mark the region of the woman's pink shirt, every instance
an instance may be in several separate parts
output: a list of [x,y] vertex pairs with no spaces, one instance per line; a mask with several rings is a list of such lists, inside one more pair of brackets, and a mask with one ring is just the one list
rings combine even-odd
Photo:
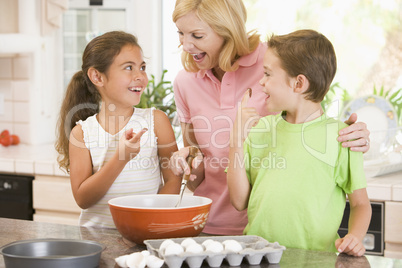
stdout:
[[178,73],[174,82],[174,93],[178,114],[181,122],[192,124],[197,142],[204,156],[205,178],[195,191],[195,195],[208,197],[213,200],[208,220],[203,232],[211,234],[224,235],[235,235],[242,234],[247,222],[246,210],[239,212],[230,203],[225,170],[228,164],[229,140],[230,133],[237,112],[237,108],[246,90],[252,87],[253,93],[247,106],[255,107],[261,116],[268,115],[265,103],[266,95],[261,91],[262,87],[258,82],[264,76],[263,59],[267,47],[262,42],[255,51],[248,55],[242,57],[238,60],[239,68],[233,72],[226,72],[221,82],[213,75],[211,70],[202,70],[194,74],[183,70]]

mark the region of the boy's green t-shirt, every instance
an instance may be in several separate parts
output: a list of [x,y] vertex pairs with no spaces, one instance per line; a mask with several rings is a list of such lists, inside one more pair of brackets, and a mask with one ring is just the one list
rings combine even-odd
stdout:
[[367,187],[363,167],[363,155],[359,152],[352,152],[347,148],[343,148],[337,140],[339,130],[347,125],[324,115],[314,120],[301,124],[291,124],[285,121],[280,114],[262,118],[256,127],[252,129],[244,145],[246,172],[252,187],[248,207],[248,216],[249,222],[245,229],[244,233],[248,235],[259,235],[271,242],[277,242],[288,247],[328,251],[336,251],[335,240],[339,237],[337,233],[342,219],[346,200],[346,193],[351,193],[355,190]]

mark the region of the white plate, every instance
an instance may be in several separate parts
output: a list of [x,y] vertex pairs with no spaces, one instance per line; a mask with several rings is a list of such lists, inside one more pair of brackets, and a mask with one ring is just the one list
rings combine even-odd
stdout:
[[368,95],[370,96],[361,97],[353,100],[347,104],[342,113],[342,121],[347,120],[352,113],[356,113],[359,121],[366,123],[367,128],[370,132],[370,138],[371,142],[370,149],[370,153],[374,156],[382,153],[392,145],[396,132],[398,118],[392,105],[384,98],[374,95]]

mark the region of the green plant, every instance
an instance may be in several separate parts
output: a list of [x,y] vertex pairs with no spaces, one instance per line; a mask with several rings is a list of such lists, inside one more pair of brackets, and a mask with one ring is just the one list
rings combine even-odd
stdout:
[[395,110],[396,115],[398,119],[398,124],[402,126],[402,88],[393,91],[391,90],[385,91],[383,85],[378,92],[377,88],[374,84],[373,90],[373,94],[382,97],[387,100],[388,100]]
[[[331,85],[321,104],[322,107],[325,112],[331,105],[335,100],[339,100],[340,101],[340,105],[343,106],[349,101],[350,101],[351,97],[347,90],[341,87],[338,82],[336,82]],[[339,111],[341,111],[343,107],[340,107]]]
[[165,81],[165,75],[168,70],[163,70],[161,77],[158,83],[155,80],[155,76],[151,74],[151,78],[148,83],[147,87],[143,93],[141,97],[141,102],[135,107],[142,108],[149,108],[154,107],[165,112],[171,121],[173,120],[176,111],[176,107],[173,95],[173,86],[171,81]]

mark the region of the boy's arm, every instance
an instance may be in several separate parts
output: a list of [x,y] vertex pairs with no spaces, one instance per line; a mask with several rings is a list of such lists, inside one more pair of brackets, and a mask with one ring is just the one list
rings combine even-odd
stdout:
[[334,243],[339,252],[343,252],[349,255],[357,256],[361,256],[364,254],[365,250],[363,243],[362,244],[363,239],[367,232],[370,223],[371,215],[371,207],[370,202],[368,198],[366,188],[362,188],[354,191],[354,192],[348,195],[350,206],[350,214],[348,226],[348,234],[344,237],[339,239]]
[[237,115],[230,136],[229,162],[227,174],[227,181],[230,197],[230,201],[235,208],[240,211],[247,208],[251,188],[244,165],[244,151],[243,147],[244,141],[247,136],[249,129],[258,122],[259,116],[255,108],[250,107],[246,107],[251,94],[251,89],[248,89],[244,95],[238,109]]
[[246,209],[248,205],[249,195],[250,195],[251,187],[247,177],[244,165],[244,156],[243,145],[239,146],[230,146],[229,155],[229,162],[227,174],[227,183],[229,191],[230,196],[230,200],[232,204],[236,209],[240,211]]

